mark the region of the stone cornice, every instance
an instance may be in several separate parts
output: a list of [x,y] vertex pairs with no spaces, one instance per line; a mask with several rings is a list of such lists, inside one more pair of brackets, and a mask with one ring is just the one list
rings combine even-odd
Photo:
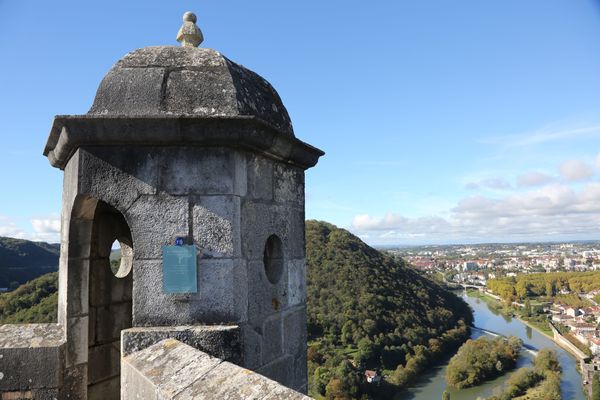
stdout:
[[292,136],[282,134],[277,128],[255,117],[208,117],[200,118],[196,116],[163,116],[84,115],[60,116],[55,117],[43,154],[47,156],[52,166],[63,169],[71,157],[79,147],[100,146],[222,146],[247,150],[306,169],[313,167],[324,152]]

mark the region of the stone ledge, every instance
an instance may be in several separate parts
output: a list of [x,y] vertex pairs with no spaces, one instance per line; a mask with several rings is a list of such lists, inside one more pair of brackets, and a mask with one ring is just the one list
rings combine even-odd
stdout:
[[210,356],[174,339],[165,339],[145,349],[122,358],[122,400],[141,398],[159,400],[174,399],[242,399],[249,400],[256,399],[309,400],[310,398],[254,372]]
[[169,145],[192,146],[226,146],[244,149],[261,154],[267,157],[288,162],[304,169],[314,166],[324,152],[292,136],[283,135],[279,130],[268,123],[256,117],[207,117],[203,118],[178,115],[121,116],[117,115],[78,115],[74,116],[56,116],[43,154],[47,156],[52,166],[63,169],[78,147],[91,146],[163,146]]
[[17,324],[13,325],[0,325],[0,391],[3,399],[8,397],[11,392],[19,393],[26,390],[33,399],[43,398],[48,393],[55,393],[62,383],[65,354],[65,344],[62,327],[56,324]]
[[148,327],[137,327],[124,330],[121,333],[121,353],[123,357],[147,348],[157,343],[166,339],[175,339],[191,347],[209,354],[214,357],[236,363],[241,363],[241,351],[240,328],[237,326],[215,325],[205,326]]
[[63,327],[57,324],[6,324],[0,326],[0,349],[11,348],[56,347],[61,345],[65,342]]

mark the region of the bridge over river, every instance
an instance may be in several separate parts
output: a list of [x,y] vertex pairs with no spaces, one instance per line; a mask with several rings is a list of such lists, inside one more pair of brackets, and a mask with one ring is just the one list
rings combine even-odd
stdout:
[[[486,329],[475,326],[472,326],[471,329],[474,330],[478,331],[491,336],[507,338],[507,336],[503,335],[503,334]],[[528,353],[535,357],[538,353],[538,349],[531,345],[524,342],[523,346],[523,350]]]

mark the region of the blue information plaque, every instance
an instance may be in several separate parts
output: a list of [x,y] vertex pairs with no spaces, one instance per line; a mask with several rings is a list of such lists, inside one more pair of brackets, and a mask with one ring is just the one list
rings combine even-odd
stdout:
[[178,293],[197,293],[197,278],[196,255],[196,249],[194,245],[186,245],[182,246],[162,246],[163,258],[163,292],[171,294]]

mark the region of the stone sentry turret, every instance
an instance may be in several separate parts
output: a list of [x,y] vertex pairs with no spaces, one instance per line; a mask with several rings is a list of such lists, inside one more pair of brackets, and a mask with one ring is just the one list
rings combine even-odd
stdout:
[[[119,398],[119,386],[128,382],[120,373],[120,359],[170,337],[190,346],[257,372],[295,390],[306,392],[306,279],[304,222],[304,171],[316,164],[323,152],[295,138],[289,115],[276,91],[265,79],[211,49],[195,47],[203,40],[194,15],[187,12],[177,38],[183,46],[159,46],[136,49],[117,62],[100,83],[93,105],[86,115],[56,116],[44,152],[52,166],[64,170],[58,320],[49,358],[56,361],[58,392],[74,398]],[[121,265],[111,270],[109,258],[114,241],[120,243]],[[4,326],[0,338],[9,334]]]

